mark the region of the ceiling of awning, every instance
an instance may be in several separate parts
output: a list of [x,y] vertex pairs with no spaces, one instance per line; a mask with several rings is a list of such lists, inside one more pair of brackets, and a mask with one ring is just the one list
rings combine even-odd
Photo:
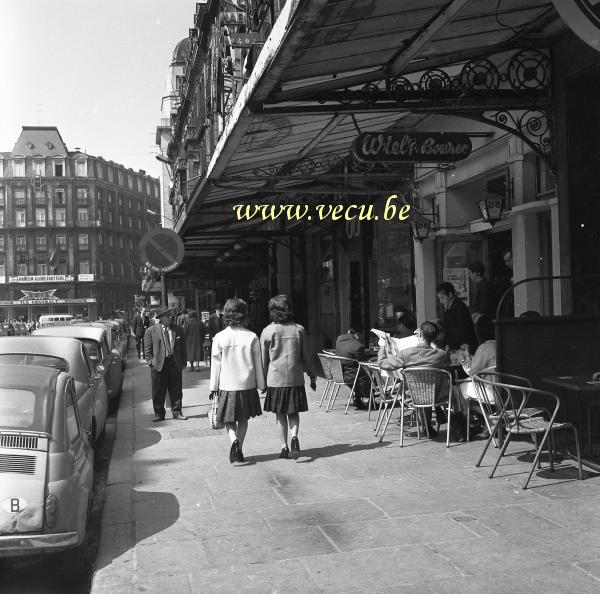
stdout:
[[[178,221],[177,229],[185,240],[187,260],[209,262],[236,237],[251,234],[255,224],[243,224],[235,220],[232,209],[235,204],[260,200],[286,188],[303,187],[311,176],[288,176],[290,164],[299,159],[322,161],[334,156],[345,157],[359,132],[393,129],[409,131],[422,124],[429,115],[404,109],[343,111],[339,105],[322,101],[320,113],[308,113],[302,107],[311,96],[412,73],[431,67],[449,66],[473,57],[547,39],[561,29],[564,24],[548,0],[336,0],[289,0],[261,54],[251,77],[239,98],[204,179],[200,180],[191,193],[186,216]],[[268,112],[283,107],[288,112]]]

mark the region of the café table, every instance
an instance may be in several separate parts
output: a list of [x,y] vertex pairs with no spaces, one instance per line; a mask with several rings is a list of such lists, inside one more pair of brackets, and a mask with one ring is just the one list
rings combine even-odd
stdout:
[[[600,381],[592,381],[593,372],[583,374],[552,376],[544,376],[540,378],[540,381],[549,386],[560,389],[562,393],[562,402],[572,401],[575,398],[577,409],[577,425],[581,443],[583,440],[583,409],[586,407],[588,415],[590,414],[589,407],[591,402],[600,402]],[[595,470],[600,471],[600,465],[586,458],[582,458],[582,463]],[[588,428],[588,447],[587,456],[591,455],[591,434],[589,426]]]

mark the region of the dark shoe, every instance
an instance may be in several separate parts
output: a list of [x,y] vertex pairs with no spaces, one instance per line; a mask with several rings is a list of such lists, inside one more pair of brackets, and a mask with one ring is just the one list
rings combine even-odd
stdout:
[[238,457],[239,445],[239,441],[236,439],[232,444],[230,449],[229,460],[230,458],[230,463],[233,463],[237,461]]
[[299,441],[297,437],[292,437],[291,440],[291,452],[294,453],[300,453],[300,450]]
[[158,422],[163,421],[165,420],[165,416],[156,413],[153,418],[152,422]]
[[364,410],[366,407],[360,398],[356,398],[353,403],[354,407],[358,410]]
[[431,425],[430,424],[428,428],[429,436],[430,437],[435,437],[439,435],[439,432]]
[[181,413],[173,413],[173,419],[178,420],[187,420],[187,417],[185,416]]
[[444,410],[440,408],[435,408],[436,419],[439,425],[441,425],[447,423],[448,418]]
[[243,453],[241,448],[238,448],[237,455],[237,462],[241,463],[245,462],[245,457],[244,459]]
[[279,457],[279,458],[284,459],[288,459],[289,455],[289,451],[288,447],[284,447],[281,451]]

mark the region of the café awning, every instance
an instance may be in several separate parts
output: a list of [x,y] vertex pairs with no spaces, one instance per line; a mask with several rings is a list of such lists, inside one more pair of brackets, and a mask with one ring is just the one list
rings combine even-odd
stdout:
[[[256,220],[240,222],[235,219],[233,205],[278,200],[285,196],[335,193],[342,185],[348,192],[368,194],[372,185],[369,172],[343,164],[358,133],[423,129],[431,114],[447,114],[490,123],[505,130],[524,135],[537,126],[534,136],[523,138],[541,152],[550,152],[550,132],[538,133],[548,123],[551,106],[548,40],[565,26],[549,0],[288,0],[259,56],[249,78],[227,118],[225,128],[205,174],[190,191],[185,214],[177,220],[176,229],[185,240],[186,258],[207,264],[236,239],[256,233],[258,228],[265,237],[283,232],[279,222],[269,225]],[[535,126],[524,119],[527,111],[535,119]]]

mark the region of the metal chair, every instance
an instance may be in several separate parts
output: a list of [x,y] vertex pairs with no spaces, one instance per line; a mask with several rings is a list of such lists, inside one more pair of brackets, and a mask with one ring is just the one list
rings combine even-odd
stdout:
[[[375,427],[375,435],[377,435],[381,427],[382,431],[379,441],[382,442],[394,410],[398,402],[406,408],[408,404],[403,398],[404,384],[404,379],[401,373],[397,371],[391,372],[392,371],[385,372],[379,369],[378,377],[383,384],[382,397],[380,397],[380,402]],[[410,413],[415,412],[411,408]]]
[[[448,384],[448,397],[447,406],[448,416],[446,446],[448,448],[451,429],[451,417],[450,413],[452,402],[452,374],[446,370],[433,367],[415,366],[394,371],[394,375],[401,381],[396,383],[396,389],[390,412],[387,417],[380,440],[382,440],[388,425],[390,417],[396,402],[400,398],[400,446],[403,447],[404,435],[404,422],[407,410],[414,410],[417,421],[417,436],[420,440],[419,413],[427,408],[433,408],[443,403],[436,402],[436,394],[440,386],[447,380]],[[429,428],[425,421],[425,432],[429,437]],[[410,400],[407,399],[410,394]]]
[[356,389],[357,382],[360,376],[361,370],[368,376],[370,383],[368,410],[368,419],[370,420],[371,411],[374,403],[375,393],[377,389],[380,393],[380,383],[374,374],[380,370],[376,364],[365,361],[359,361],[351,391],[348,398],[344,414],[347,414],[348,410]]
[[328,402],[325,410],[328,412],[332,409],[340,389],[345,383],[342,362],[349,361],[353,361],[353,360],[342,357],[331,355],[327,355],[332,376],[333,388],[330,393]]
[[[530,435],[534,440],[536,451],[529,473],[522,488],[526,490],[537,464],[541,467],[540,458],[542,450],[547,441],[549,442],[549,460],[551,473],[555,471],[551,441],[554,431],[561,429],[572,429],[575,437],[579,479],[583,479],[581,456],[577,429],[569,422],[555,422],[556,416],[560,406],[560,399],[553,393],[526,386],[500,382],[499,378],[506,379],[506,374],[486,371],[475,375],[480,386],[488,387],[493,391],[495,403],[497,410],[497,418],[489,438],[475,466],[479,468],[491,443],[493,435],[502,423],[507,434],[496,461],[488,477],[493,477],[513,435]],[[549,407],[549,420],[539,416],[529,416],[523,413],[527,410],[528,402],[532,396],[539,400],[545,400],[551,403]],[[542,438],[538,440],[540,433]]]
[[319,403],[319,407],[321,407],[324,400],[329,390],[329,389],[333,387],[333,379],[329,360],[329,356],[323,353],[319,353],[318,355],[323,371],[325,381],[326,379],[326,384],[324,389]]

